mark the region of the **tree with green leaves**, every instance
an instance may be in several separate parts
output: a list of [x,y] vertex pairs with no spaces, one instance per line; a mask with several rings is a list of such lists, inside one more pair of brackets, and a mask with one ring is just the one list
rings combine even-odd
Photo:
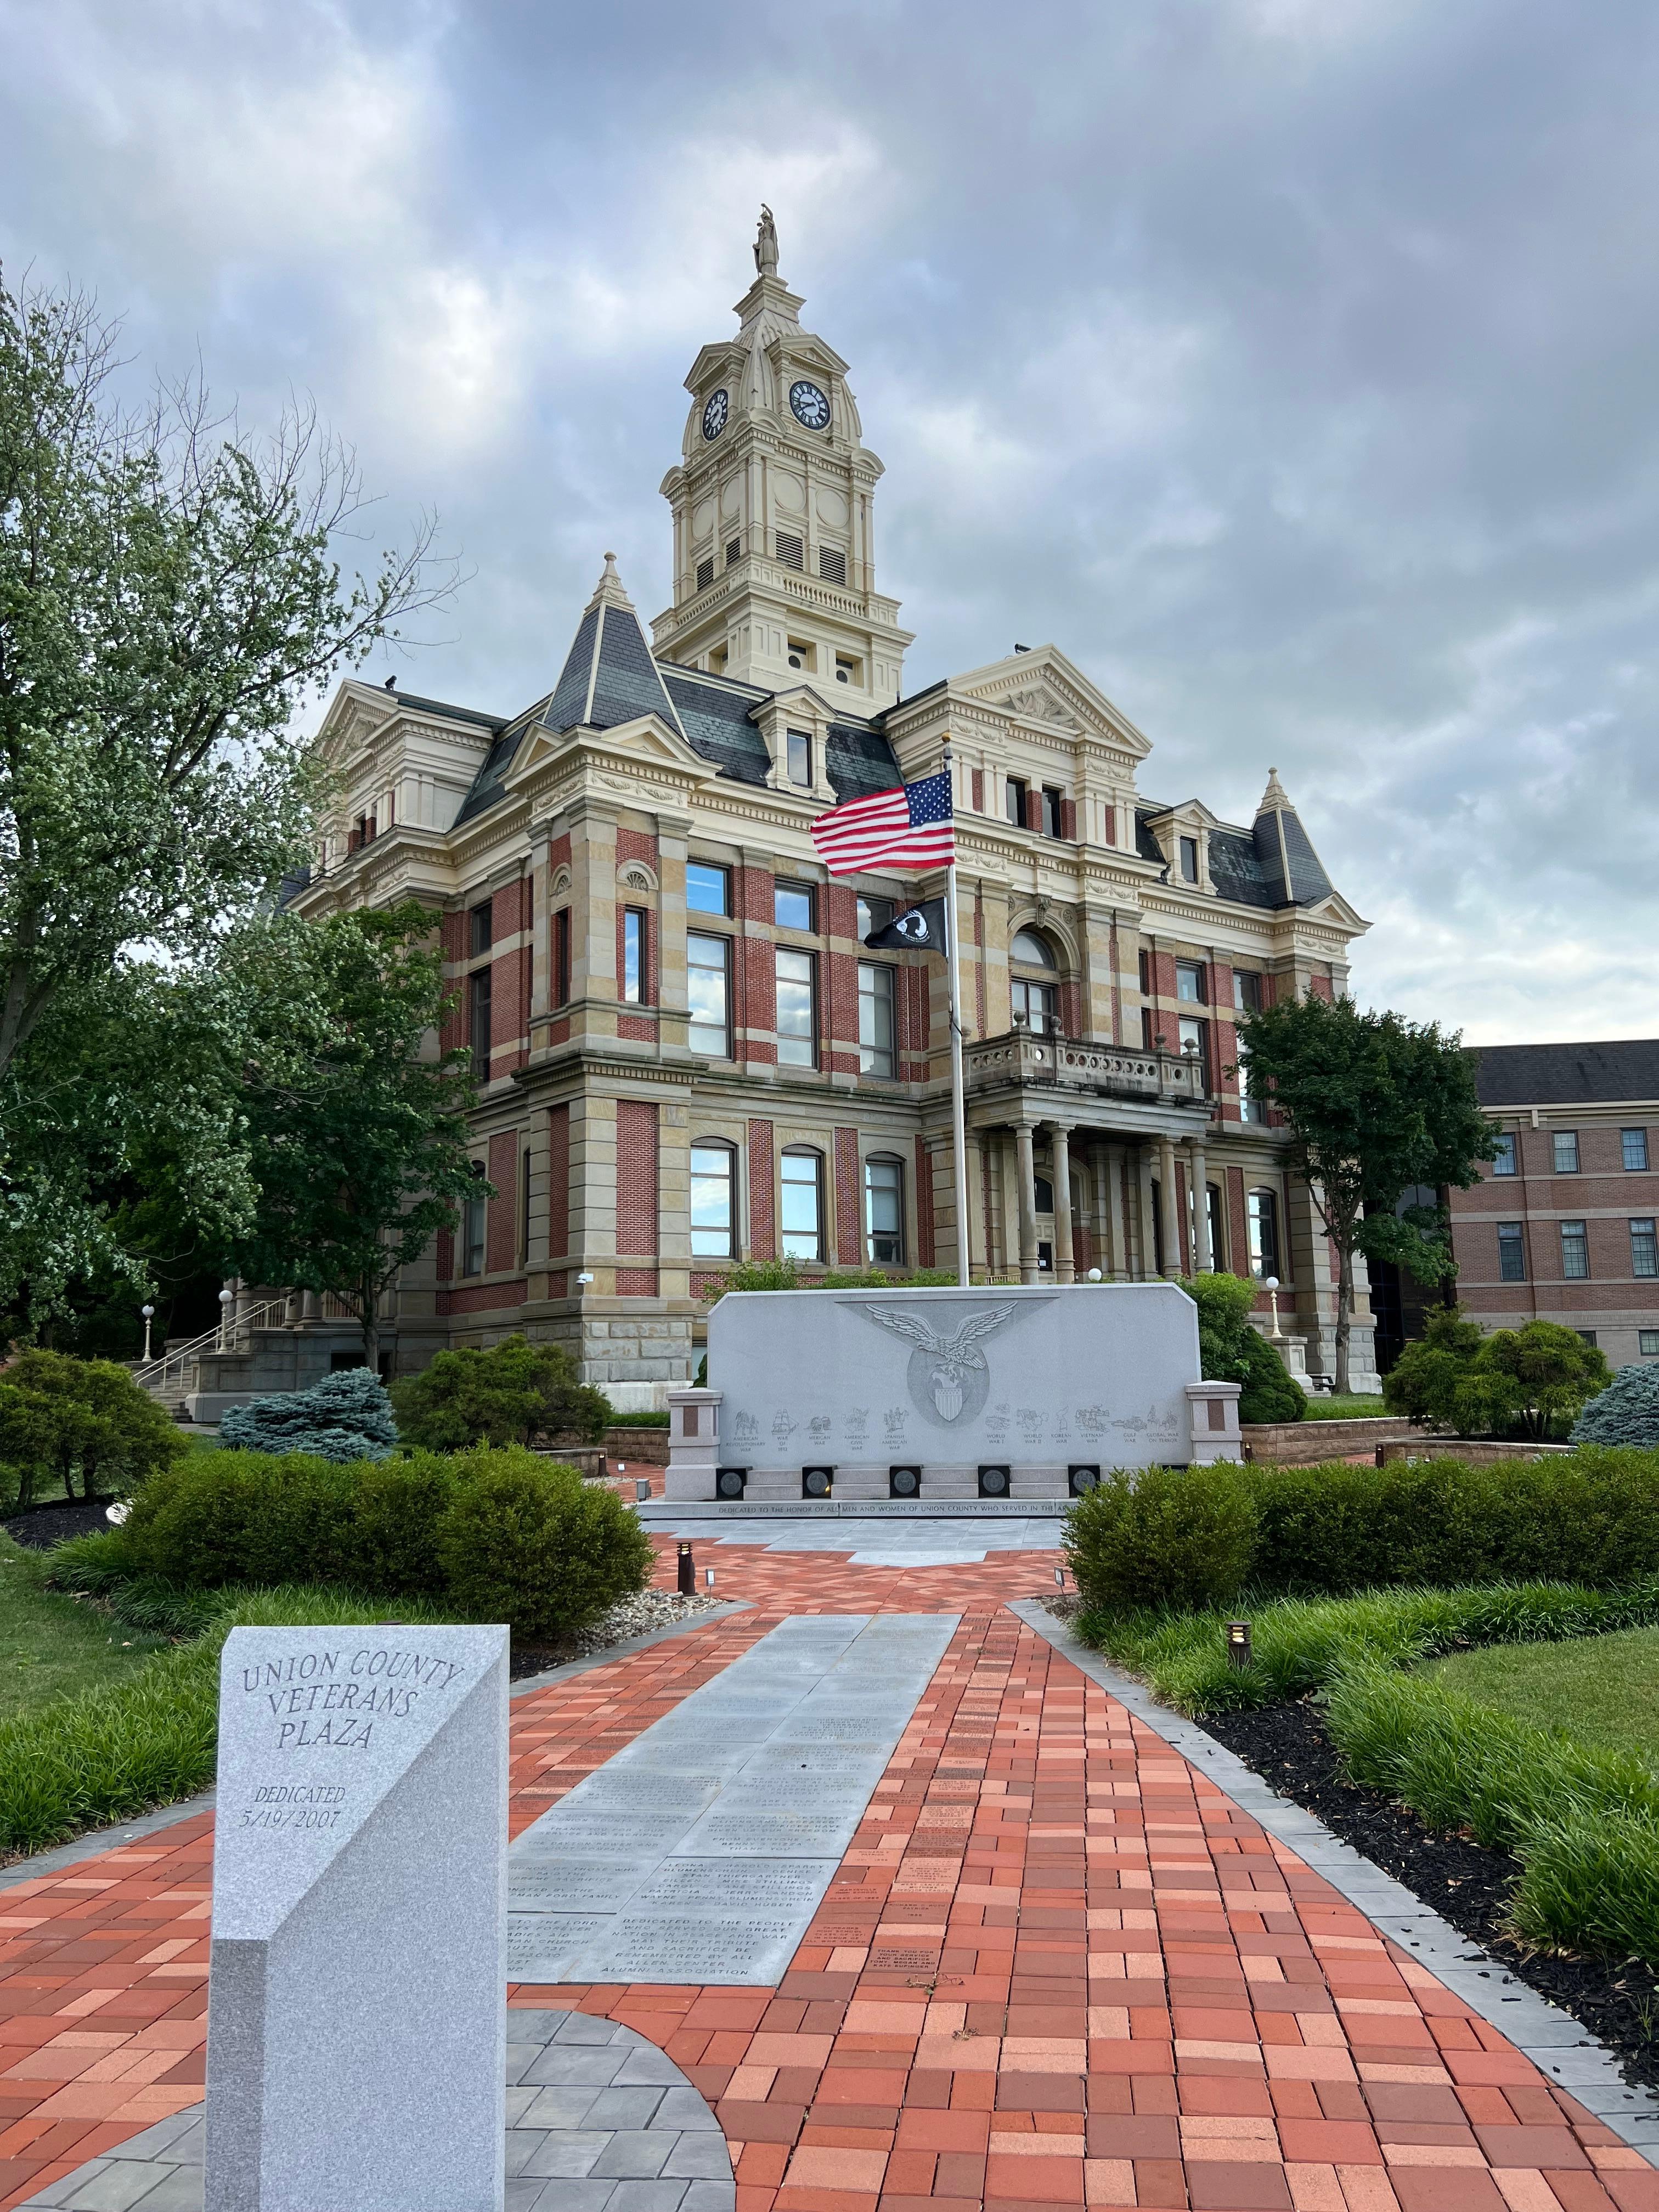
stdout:
[[[198,1150],[186,1184],[201,1213],[246,1218],[252,1193],[230,1125],[218,1114],[193,1124],[190,1091],[168,1058],[169,1010],[179,988],[211,963],[225,931],[269,907],[282,877],[307,854],[317,774],[311,751],[288,732],[294,708],[431,598],[426,525],[407,552],[382,555],[369,574],[344,579],[336,553],[365,506],[354,461],[302,409],[290,410],[266,438],[214,414],[199,384],[173,386],[136,413],[118,399],[118,332],[81,295],[0,284],[0,1305],[24,1299],[34,1316],[61,1306],[67,1283],[112,1267],[142,1282],[143,1265],[122,1249],[99,1192],[130,1143],[175,1119]],[[107,1066],[88,1062],[90,1044],[118,1033],[120,1048]]]
[[1443,1281],[1455,1273],[1448,1221],[1441,1206],[1401,1203],[1413,1188],[1469,1188],[1497,1150],[1460,1037],[1389,1012],[1362,1011],[1346,996],[1329,1000],[1309,994],[1242,1018],[1238,1036],[1253,1096],[1268,1097],[1289,1131],[1289,1164],[1304,1181],[1339,1259],[1335,1389],[1349,1390],[1355,1254],[1400,1265],[1419,1282]]
[[351,911],[307,923],[282,916],[234,948],[225,964],[234,986],[262,999],[274,1049],[250,1054],[242,1069],[243,1114],[256,1195],[251,1224],[227,1255],[246,1280],[333,1293],[349,1305],[362,1325],[365,1364],[377,1368],[380,1307],[400,1269],[418,1259],[467,1195],[493,1194],[472,1170],[465,1114],[475,1098],[467,1051],[439,1052],[432,1043],[447,1007],[447,990],[433,915],[412,900],[391,909]]

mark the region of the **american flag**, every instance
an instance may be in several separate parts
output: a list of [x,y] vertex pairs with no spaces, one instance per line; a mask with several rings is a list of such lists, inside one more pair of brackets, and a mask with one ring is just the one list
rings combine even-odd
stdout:
[[811,833],[815,847],[832,875],[849,874],[878,867],[932,868],[951,864],[955,854],[951,775],[942,772],[891,790],[842,803],[812,823]]

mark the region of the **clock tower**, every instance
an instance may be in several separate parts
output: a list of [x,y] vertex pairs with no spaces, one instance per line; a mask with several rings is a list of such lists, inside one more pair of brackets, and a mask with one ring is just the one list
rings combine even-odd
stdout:
[[897,625],[898,604],[874,589],[873,494],[884,465],[866,447],[842,359],[798,321],[802,301],[778,278],[776,233],[765,208],[754,249],[757,277],[735,309],[740,325],[734,338],[702,349],[685,382],[692,396],[680,462],[660,485],[673,513],[674,602],[653,623],[653,651],[660,659],[702,667],[776,693],[808,684],[831,707],[867,717],[901,696],[903,651],[913,635]]

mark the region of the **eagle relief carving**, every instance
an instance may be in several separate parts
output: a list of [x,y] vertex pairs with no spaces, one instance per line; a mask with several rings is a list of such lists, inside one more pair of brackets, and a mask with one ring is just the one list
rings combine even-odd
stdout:
[[1028,688],[1007,696],[1003,702],[1011,711],[1071,728],[1080,726],[1074,714],[1051,693],[1044,690]]
[[867,1304],[863,1310],[872,1321],[915,1345],[906,1374],[913,1403],[924,1417],[940,1425],[951,1426],[976,1416],[985,1403],[990,1383],[989,1367],[978,1343],[1002,1326],[1017,1310],[1015,1302],[1010,1302],[969,1315],[947,1339],[920,1311]]

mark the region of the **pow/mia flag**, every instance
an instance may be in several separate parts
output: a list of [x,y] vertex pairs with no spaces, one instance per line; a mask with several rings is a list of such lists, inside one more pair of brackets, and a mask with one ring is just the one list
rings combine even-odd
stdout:
[[945,901],[938,898],[918,905],[866,937],[863,941],[870,948],[926,951],[944,957],[947,953]]

